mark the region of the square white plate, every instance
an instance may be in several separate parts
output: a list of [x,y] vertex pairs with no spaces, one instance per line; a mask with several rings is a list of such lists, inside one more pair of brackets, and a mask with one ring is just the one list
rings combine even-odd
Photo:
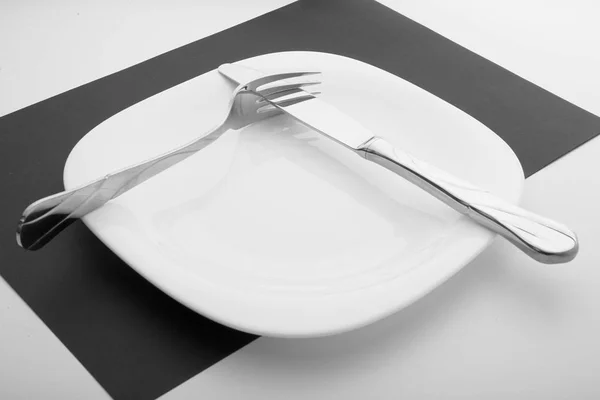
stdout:
[[[318,336],[347,331],[383,318],[417,300],[454,274],[490,244],[494,235],[394,174],[364,159],[282,115],[237,131],[228,132],[214,144],[85,217],[83,222],[114,252],[149,281],[186,306],[214,320],[240,330],[264,335],[294,337]],[[396,146],[512,202],[517,202],[523,188],[523,173],[515,154],[500,138],[476,120],[433,95],[385,71],[350,58],[316,52],[286,52],[259,56],[239,63],[268,72],[291,70],[322,70],[322,97]],[[67,160],[63,177],[68,190],[107,173],[175,148],[204,133],[223,118],[234,85],[215,70],[154,96],[119,113],[96,127],[77,144]]]

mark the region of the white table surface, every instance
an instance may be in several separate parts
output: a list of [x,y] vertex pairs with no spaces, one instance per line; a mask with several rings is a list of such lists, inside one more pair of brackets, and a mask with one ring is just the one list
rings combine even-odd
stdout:
[[[594,250],[600,234],[597,206],[600,202],[600,138],[596,138],[526,180],[523,206],[564,222],[579,234],[582,251],[573,263],[560,266],[540,266],[500,239],[452,279],[408,309],[359,331],[328,338],[301,340],[261,338],[166,394],[164,399],[209,398],[412,398],[416,399],[445,398],[600,399],[600,289],[600,256]],[[290,3],[283,0],[242,1],[238,0],[202,1],[198,0],[107,2],[58,0],[53,2],[5,0],[0,3],[0,115],[4,115]],[[592,113],[600,114],[600,34],[596,22],[600,16],[600,6],[593,0],[544,1],[406,0],[386,0],[382,3]],[[70,398],[103,399],[109,396],[12,289],[0,277],[0,398]],[[157,29],[165,19],[171,21],[167,29]]]

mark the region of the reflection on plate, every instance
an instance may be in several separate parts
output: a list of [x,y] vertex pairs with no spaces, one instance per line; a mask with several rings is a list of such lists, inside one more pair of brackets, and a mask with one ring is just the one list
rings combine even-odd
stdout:
[[[160,289],[197,312],[236,329],[271,336],[315,336],[343,332],[375,321],[408,305],[450,277],[486,247],[495,236],[397,176],[360,157],[282,115],[238,131],[228,132],[215,144],[83,218],[88,227],[123,260]],[[468,115],[419,88],[378,68],[341,56],[310,52],[290,52],[262,55],[240,63],[269,72],[293,69],[323,70],[322,97],[397,146],[515,203],[522,191],[523,175],[515,155],[499,137]],[[64,177],[66,189],[186,143],[221,120],[233,87],[225,78],[212,71],[128,108],[98,126],[80,141],[67,160]]]

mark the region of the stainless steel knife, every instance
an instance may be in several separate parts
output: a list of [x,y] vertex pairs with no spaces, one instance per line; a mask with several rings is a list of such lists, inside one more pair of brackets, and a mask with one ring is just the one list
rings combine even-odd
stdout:
[[[468,216],[481,225],[503,236],[535,260],[549,264],[569,262],[577,255],[579,246],[577,236],[564,225],[521,208],[433,166],[426,163],[393,146],[383,138],[378,137],[347,115],[315,96],[310,100],[299,103],[281,103],[276,99],[265,97],[263,99],[303,124],[350,149],[357,154],[390,170],[428,192],[457,211]],[[219,67],[219,72],[237,83],[242,82],[249,76],[256,76],[259,71],[236,64],[225,64]]]

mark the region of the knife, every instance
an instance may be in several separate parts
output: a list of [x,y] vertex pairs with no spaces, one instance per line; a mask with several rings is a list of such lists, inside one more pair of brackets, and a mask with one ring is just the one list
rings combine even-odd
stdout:
[[[560,223],[523,209],[425,162],[395,147],[384,139],[376,136],[362,125],[327,102],[314,96],[310,100],[300,103],[278,103],[277,99],[262,98],[267,102],[308,127],[320,133],[351,150],[365,159],[380,165],[406,179],[461,213],[468,216],[481,225],[501,235],[533,259],[546,264],[564,263],[573,260],[578,252],[579,246],[576,234]],[[225,64],[219,67],[219,72],[236,83],[242,82],[249,76],[256,76],[261,72],[238,64]]]

